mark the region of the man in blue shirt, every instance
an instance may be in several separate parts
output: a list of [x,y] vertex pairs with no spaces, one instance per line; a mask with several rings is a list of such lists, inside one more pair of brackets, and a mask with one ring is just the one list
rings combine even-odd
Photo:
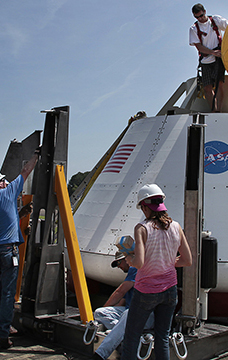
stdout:
[[13,317],[14,301],[15,296],[19,264],[19,253],[18,246],[24,241],[20,230],[19,221],[19,216],[17,206],[17,200],[18,196],[23,189],[23,185],[28,176],[34,168],[37,162],[40,150],[36,150],[31,159],[26,163],[18,177],[9,184],[4,175],[0,174],[0,262],[1,284],[2,286],[1,290],[0,311],[0,348],[6,349],[13,345],[9,337],[10,325]]
[[94,319],[105,326],[106,329],[110,330],[119,322],[120,318],[125,310],[129,308],[130,303],[133,291],[134,284],[137,271],[137,269],[133,267],[129,267],[125,260],[125,256],[121,251],[117,251],[115,255],[115,260],[111,264],[112,268],[116,267],[120,268],[124,272],[128,274],[125,279],[119,286],[110,296],[106,302],[103,307],[96,309],[94,313]]

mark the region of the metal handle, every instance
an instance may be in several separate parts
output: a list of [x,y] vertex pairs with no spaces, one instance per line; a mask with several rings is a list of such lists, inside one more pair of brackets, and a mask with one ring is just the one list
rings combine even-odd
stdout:
[[[90,345],[93,341],[95,337],[98,326],[98,325],[97,321],[90,320],[92,321],[87,322],[86,329],[83,337],[83,341],[85,345]],[[93,330],[90,340],[87,340],[86,338],[89,331],[89,330]]]
[[[173,346],[177,357],[181,360],[183,360],[187,358],[187,348],[185,343],[183,334],[180,332],[174,332],[171,337],[171,342]],[[181,345],[179,344],[183,344],[184,352],[184,353],[182,356],[179,352],[177,345]]]
[[[152,350],[154,347],[154,338],[152,334],[148,333],[143,335],[140,338],[140,340],[137,353],[137,358],[140,360],[145,360],[149,358],[152,352]],[[141,352],[142,345],[148,345],[148,347],[146,355],[143,357],[140,356],[140,352]]]

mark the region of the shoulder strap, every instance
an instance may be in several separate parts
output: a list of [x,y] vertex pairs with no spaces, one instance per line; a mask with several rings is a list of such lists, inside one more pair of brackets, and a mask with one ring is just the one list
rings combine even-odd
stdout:
[[[202,35],[204,36],[208,35],[206,33],[201,31],[199,27],[198,21],[195,22],[195,23],[197,31],[197,34],[199,38],[201,45],[202,43]],[[202,53],[198,52],[199,54],[199,62],[201,61],[204,55]]]
[[[218,29],[218,27],[215,22],[213,18],[211,17],[213,16],[208,16],[208,17],[210,20],[211,21],[213,30],[215,31],[219,42],[220,47],[221,45],[222,39]],[[195,22],[195,23],[197,30],[197,34],[200,40],[200,41],[202,45],[202,35],[204,36],[208,35],[206,33],[201,31],[199,27],[198,21]]]
[[[222,39],[218,29],[218,27],[215,22],[213,18],[211,17],[213,16],[208,16],[209,20],[210,19],[212,26],[213,29],[216,33],[218,39],[219,45],[219,47],[221,47]],[[199,25],[197,20],[195,23],[195,25],[197,29],[197,34],[199,38],[201,45],[202,43],[202,36],[206,36],[208,34],[200,30]],[[200,59],[198,60],[202,60],[203,54],[202,55],[199,51],[199,55]]]
[[197,20],[195,23],[197,30],[197,34],[199,38],[201,45],[202,43],[202,35],[205,36],[208,34],[200,30],[199,25]]
[[221,36],[219,32],[218,27],[215,22],[213,18],[211,17],[213,16],[208,16],[212,24],[212,27],[215,32],[216,32],[219,43],[219,46],[221,46],[222,40]]

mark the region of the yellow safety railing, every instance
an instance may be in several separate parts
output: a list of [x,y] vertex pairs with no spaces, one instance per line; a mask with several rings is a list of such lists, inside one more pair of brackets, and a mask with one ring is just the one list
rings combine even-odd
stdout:
[[65,239],[66,241],[71,268],[76,295],[81,319],[81,321],[85,324],[90,321],[93,320],[93,316],[90,299],[82,261],[73,216],[64,172],[64,167],[61,165],[57,165],[55,172],[55,191],[59,207],[60,214],[62,221]]

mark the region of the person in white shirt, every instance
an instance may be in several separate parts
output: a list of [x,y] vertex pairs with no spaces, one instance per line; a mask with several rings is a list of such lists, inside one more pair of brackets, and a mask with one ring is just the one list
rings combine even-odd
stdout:
[[220,112],[221,110],[223,98],[223,85],[225,77],[225,69],[221,57],[221,53],[222,31],[225,31],[228,24],[228,20],[219,15],[207,16],[205,8],[202,4],[198,3],[192,7],[193,16],[198,20],[190,27],[189,36],[189,44],[196,47],[200,56],[200,64],[202,71],[202,84],[204,89],[204,93],[210,107],[213,112]]

